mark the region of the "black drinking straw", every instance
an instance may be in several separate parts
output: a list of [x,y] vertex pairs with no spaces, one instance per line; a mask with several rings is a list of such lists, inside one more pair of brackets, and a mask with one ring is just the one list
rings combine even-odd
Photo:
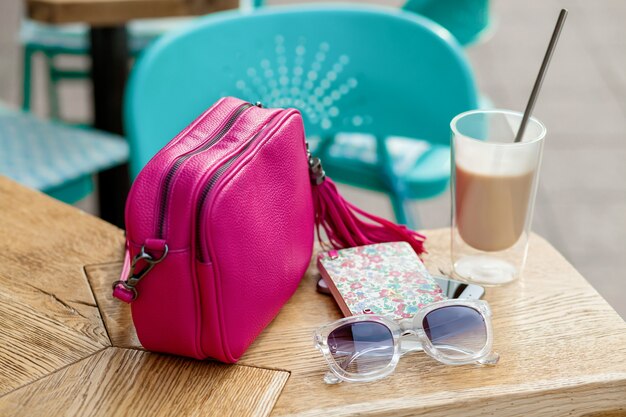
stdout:
[[550,62],[557,43],[563,26],[568,13],[567,9],[562,9],[559,15],[550,41],[531,94],[528,102],[518,131],[514,142],[519,142],[522,140],[526,127],[528,121],[531,115],[538,95],[542,85]]

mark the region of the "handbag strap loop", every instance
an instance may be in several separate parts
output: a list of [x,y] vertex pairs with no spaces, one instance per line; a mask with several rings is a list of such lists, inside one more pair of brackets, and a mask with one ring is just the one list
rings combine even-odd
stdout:
[[[138,294],[136,286],[152,269],[157,264],[163,261],[167,256],[169,249],[164,240],[147,239],[145,243],[141,248],[140,252],[130,261],[130,255],[127,244],[125,262],[122,275],[127,277],[114,282],[112,286],[113,290],[113,296],[125,302],[129,303],[133,301],[137,298]],[[156,254],[153,256],[149,251]]]

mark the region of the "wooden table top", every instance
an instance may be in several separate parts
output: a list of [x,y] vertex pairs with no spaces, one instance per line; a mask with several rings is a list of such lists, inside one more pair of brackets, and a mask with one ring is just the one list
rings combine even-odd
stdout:
[[[488,289],[486,295],[494,314],[495,348],[502,356],[497,367],[445,366],[418,352],[403,357],[394,375],[375,383],[326,386],[321,380],[327,368],[321,355],[312,347],[312,329],[341,317],[331,298],[315,292],[315,268],[306,273],[299,290],[236,366],[150,353],[141,349],[132,326],[128,306],[111,298],[110,283],[118,278],[123,252],[123,232],[98,219],[0,177],[0,397],[0,415],[54,416],[59,415],[99,416],[120,414],[138,416],[185,415],[381,415],[483,416],[626,415],[626,324],[556,250],[540,237],[533,235],[524,279],[507,287]],[[433,272],[448,270],[448,230],[426,231],[429,254],[424,261]]]
[[85,23],[93,26],[112,25],[118,25],[136,19],[199,15],[238,7],[238,0],[24,0],[26,8],[26,13],[29,18],[44,23],[54,24],[75,23]]

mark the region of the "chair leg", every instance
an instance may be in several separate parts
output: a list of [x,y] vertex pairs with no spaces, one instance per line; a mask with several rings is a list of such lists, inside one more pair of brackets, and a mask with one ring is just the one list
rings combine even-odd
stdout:
[[392,191],[389,195],[396,220],[397,223],[406,225],[409,229],[416,230],[419,228],[419,219],[417,213],[409,207],[408,202],[402,196]]
[[58,88],[58,84],[59,78],[56,69],[54,65],[54,55],[46,55],[48,67],[48,97],[49,115],[51,119],[56,120],[60,119],[59,105]]
[[376,148],[378,163],[378,168],[382,174],[386,177],[388,185],[388,192],[397,223],[406,225],[413,230],[417,227],[417,221],[411,213],[404,197],[402,193],[397,179],[393,169],[393,162],[388,150],[385,137],[376,136]]
[[399,224],[406,224],[407,220],[407,214],[405,210],[404,204],[404,200],[398,195],[393,193],[389,195],[394,213],[396,220]]
[[22,109],[28,113],[31,109],[31,98],[32,68],[33,50],[29,46],[25,46],[23,50],[23,67],[22,100]]
[[410,200],[405,200],[404,206],[407,217],[407,221],[406,226],[413,230],[417,230],[422,226],[421,219],[419,213],[415,204],[411,204]]

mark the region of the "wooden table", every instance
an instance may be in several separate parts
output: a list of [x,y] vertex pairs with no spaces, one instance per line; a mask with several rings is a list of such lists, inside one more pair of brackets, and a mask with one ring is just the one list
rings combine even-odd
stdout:
[[[46,24],[83,23],[91,25],[90,36],[91,74],[93,90],[94,128],[123,135],[122,110],[123,93],[128,71],[128,39],[125,24],[134,19],[197,15],[238,7],[238,0],[25,0],[27,17]],[[100,217],[120,227],[124,226],[124,206],[129,187],[129,179],[128,164],[102,172],[98,176],[98,189],[100,205]]]
[[[445,366],[418,352],[405,356],[392,376],[376,383],[327,386],[321,380],[327,368],[321,355],[312,347],[311,332],[315,327],[338,318],[340,313],[329,297],[316,293],[314,267],[308,272],[294,296],[236,366],[150,353],[141,349],[129,318],[128,306],[111,298],[110,285],[120,271],[124,232],[98,219],[0,177],[0,415],[51,416],[64,415],[130,415],[134,416],[187,415],[339,415],[526,416],[626,416],[626,324],[558,252],[539,236],[533,236],[525,278],[509,287],[488,289],[486,296],[494,312],[495,349],[502,357],[497,367]],[[426,231],[429,253],[426,262],[431,271],[448,270],[448,230]]]
[[81,22],[94,26],[114,26],[136,19],[178,16],[199,15],[236,7],[238,2],[231,0],[25,0],[27,8],[27,14],[31,19],[50,24],[60,24]]

